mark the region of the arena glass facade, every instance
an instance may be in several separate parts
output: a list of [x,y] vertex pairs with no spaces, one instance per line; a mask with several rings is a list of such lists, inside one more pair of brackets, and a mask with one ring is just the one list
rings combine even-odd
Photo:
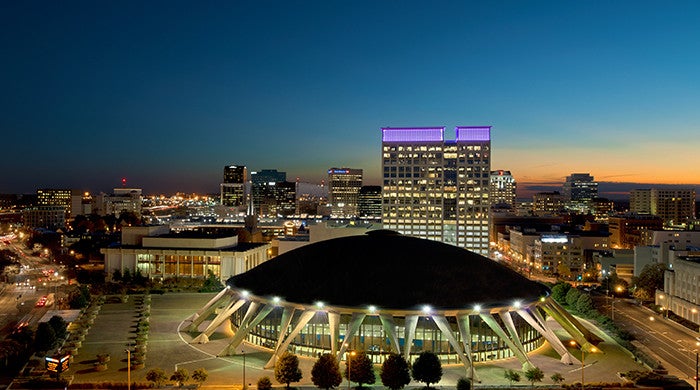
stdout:
[[[425,307],[422,311],[384,310],[373,308],[342,308],[323,304],[307,305],[281,301],[280,299],[254,296],[243,290],[227,287],[190,318],[191,322],[185,330],[198,334],[192,343],[206,343],[217,328],[229,318],[234,333],[227,347],[218,356],[232,355],[243,341],[271,350],[272,356],[265,367],[273,367],[277,357],[288,351],[303,356],[317,357],[319,353],[332,353],[341,360],[349,350],[363,350],[377,363],[383,362],[383,356],[390,352],[402,354],[409,362],[422,351],[435,352],[444,364],[462,364],[469,369],[474,363],[516,357],[525,369],[533,367],[527,354],[547,342],[559,355],[563,363],[570,364],[575,360],[547,324],[546,315],[557,321],[586,352],[595,351],[593,343],[600,340],[548,296],[532,302],[514,302],[509,306],[455,310],[435,310]],[[206,329],[200,330],[206,320]]]

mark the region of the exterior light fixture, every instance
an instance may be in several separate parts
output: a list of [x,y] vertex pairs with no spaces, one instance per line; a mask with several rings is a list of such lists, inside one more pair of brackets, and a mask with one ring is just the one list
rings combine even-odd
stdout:
[[247,290],[243,290],[241,293],[242,297],[247,298],[250,294]]
[[275,304],[279,304],[281,300],[279,297],[275,296],[274,298],[273,296],[273,301]]
[[480,312],[481,308],[481,305],[477,305],[479,304],[475,305],[474,304],[473,310],[477,312]]
[[316,307],[319,309],[323,309],[324,305],[324,303],[320,301],[316,302]]
[[371,313],[375,313],[377,309],[376,306],[372,305],[371,304],[368,308],[368,309]]
[[432,310],[431,306],[427,305],[424,305],[422,309],[423,312],[427,314],[431,312]]
[[517,309],[521,307],[521,302],[519,301],[514,301],[513,303],[513,307]]

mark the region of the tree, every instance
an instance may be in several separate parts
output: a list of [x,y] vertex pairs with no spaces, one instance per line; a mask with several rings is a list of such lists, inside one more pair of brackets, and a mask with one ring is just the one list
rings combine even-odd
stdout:
[[589,294],[580,294],[580,295],[577,301],[576,300],[575,309],[580,313],[584,313],[582,314],[588,313],[592,310],[594,309],[593,302]]
[[88,305],[88,301],[86,300],[82,294],[77,293],[75,294],[71,294],[70,298],[69,299],[69,307],[72,309],[80,309],[87,306]]
[[552,297],[557,303],[564,304],[566,301],[566,296],[570,289],[571,289],[571,285],[568,283],[558,283],[552,287]]
[[412,371],[413,379],[420,382],[426,383],[426,387],[429,387],[431,383],[439,383],[443,373],[440,361],[437,355],[431,352],[426,352],[421,353],[413,364]]
[[[346,362],[345,376],[350,381],[357,382],[360,388],[364,383],[369,384],[374,384],[376,380],[374,372],[374,367],[371,360],[365,352],[358,352],[355,356],[349,357],[350,363]],[[350,367],[350,372],[348,369],[348,364]]]
[[311,371],[312,381],[317,387],[324,389],[328,389],[339,386],[342,381],[342,378],[337,359],[331,354],[326,353],[320,356],[318,360],[314,364]]
[[61,316],[53,315],[48,322],[53,329],[58,340],[62,340],[66,338],[67,332],[67,323]]
[[559,373],[555,373],[551,375],[550,378],[555,384],[559,384],[565,380],[563,376]]
[[299,361],[297,356],[286,351],[278,360],[274,367],[275,379],[280,383],[285,384],[288,389],[291,383],[300,381],[302,378],[302,373],[299,367]]
[[219,291],[224,288],[224,287],[218,277],[214,273],[210,268],[207,272],[207,276],[200,291],[203,292],[214,292]]
[[171,375],[170,380],[172,380],[176,382],[180,387],[184,385],[186,381],[188,381],[190,378],[189,372],[185,369],[183,368],[179,368]]
[[471,380],[468,379],[463,377],[460,377],[457,382],[456,389],[457,390],[471,390],[472,388]]
[[510,386],[512,386],[513,382],[519,382],[521,378],[519,373],[514,370],[510,369],[504,372],[504,376],[509,382]]
[[405,359],[401,355],[392,353],[387,358],[382,365],[380,376],[383,385],[392,390],[396,390],[401,389],[410,383],[410,371],[409,366]]
[[643,300],[651,300],[655,295],[656,290],[662,290],[664,285],[664,273],[667,268],[665,263],[659,263],[657,264],[650,264],[645,266],[638,277],[633,277],[632,283],[635,287],[635,296]]
[[196,382],[198,386],[200,385],[207,380],[208,376],[208,372],[203,368],[199,368],[194,371],[192,375],[192,379]]
[[571,307],[574,307],[577,301],[581,294],[580,294],[579,290],[575,288],[572,288],[567,292],[565,300],[567,305]]
[[541,382],[544,377],[544,373],[541,369],[537,367],[534,367],[527,370],[526,370],[524,374],[526,379],[530,382],[533,387],[535,382]]
[[0,359],[3,359],[3,367],[8,367],[10,364],[12,358],[16,357],[20,354],[22,350],[22,346],[18,341],[14,340],[8,338],[4,340],[0,341]]
[[134,274],[133,277],[133,284],[137,286],[145,287],[148,283],[149,279],[145,276],[143,274],[141,270],[142,269],[137,269]]
[[44,352],[48,351],[52,349],[56,346],[58,341],[54,330],[48,322],[43,322],[38,325],[35,336],[34,343],[35,350],[39,352]]
[[133,278],[131,272],[129,268],[124,268],[122,275],[122,282],[125,284],[131,284],[133,280]]
[[271,390],[272,388],[272,383],[269,377],[265,376],[259,379],[257,383],[257,389],[260,390]]
[[165,372],[161,369],[159,368],[149,370],[146,374],[146,379],[149,381],[153,382],[155,387],[162,387],[163,383],[167,380],[167,376]]

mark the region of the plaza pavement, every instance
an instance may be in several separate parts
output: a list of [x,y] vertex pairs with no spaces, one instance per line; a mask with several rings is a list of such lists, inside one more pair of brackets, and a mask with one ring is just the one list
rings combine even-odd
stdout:
[[[152,295],[150,327],[145,364],[145,368],[131,371],[132,381],[146,382],[145,376],[147,371],[153,368],[161,368],[169,375],[177,368],[185,368],[191,373],[198,368],[205,368],[210,375],[202,387],[213,389],[240,388],[243,382],[243,359],[241,355],[217,358],[217,354],[228,344],[227,337],[232,335],[227,322],[214,333],[207,344],[188,344],[194,336],[177,330],[190,323],[185,320],[212,298],[215,294],[181,293],[173,293],[162,295]],[[127,303],[104,303],[66,376],[73,375],[73,383],[96,382],[125,382],[127,377],[125,350],[133,340],[137,316],[135,300],[133,296]],[[604,341],[598,347],[604,352],[585,355],[585,382],[621,382],[617,373],[644,368],[641,364],[634,361],[630,353],[618,345],[602,332],[592,328]],[[532,363],[544,371],[545,377],[541,385],[551,385],[550,376],[557,371],[565,378],[565,383],[581,382],[581,366],[578,360],[572,365],[562,364],[552,348],[546,344],[529,355]],[[505,386],[509,384],[503,374],[506,369],[521,371],[521,365],[515,358],[506,360],[476,364],[476,375],[481,381],[477,386]],[[245,381],[254,387],[259,377],[268,376],[275,383],[273,370],[266,370],[262,368],[271,356],[271,352],[246,344],[237,349],[245,351]],[[442,380],[437,386],[453,387],[459,377],[468,377],[466,370],[462,365],[443,366],[444,374]],[[295,387],[313,387],[310,371],[315,359],[300,357],[300,366],[304,378]],[[99,353],[109,353],[111,357],[107,370],[99,372],[93,370],[92,364]],[[549,321],[557,334],[566,343],[568,339],[562,329],[556,323]],[[580,360],[580,351],[570,350],[576,358]],[[519,386],[529,386],[523,375]],[[378,377],[375,386],[382,386]],[[422,386],[418,382],[410,386]],[[207,327],[205,322],[200,329]],[[348,384],[343,382],[341,389]]]

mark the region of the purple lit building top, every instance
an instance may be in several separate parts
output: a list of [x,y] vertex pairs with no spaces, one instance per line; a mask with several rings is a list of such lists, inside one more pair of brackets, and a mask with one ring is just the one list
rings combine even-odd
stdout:
[[420,128],[382,128],[382,142],[443,142],[444,138],[444,127],[422,127]]
[[459,142],[490,141],[490,132],[491,126],[457,126],[456,129],[456,141]]

